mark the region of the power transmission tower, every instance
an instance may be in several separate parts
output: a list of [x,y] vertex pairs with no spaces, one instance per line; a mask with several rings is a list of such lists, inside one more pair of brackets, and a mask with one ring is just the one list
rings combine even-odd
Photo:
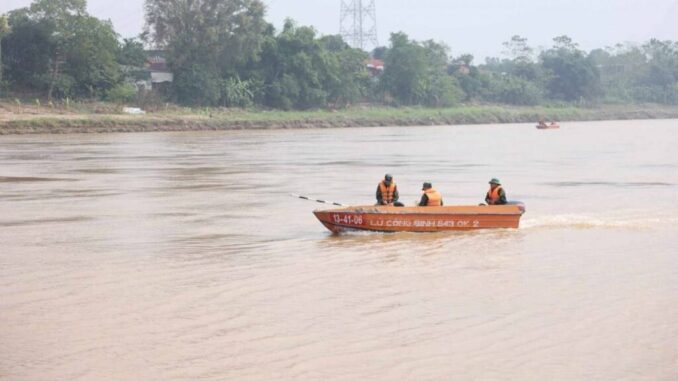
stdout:
[[378,46],[375,0],[341,0],[341,9],[340,32],[345,41],[355,48],[359,48],[365,50],[369,47],[373,48]]

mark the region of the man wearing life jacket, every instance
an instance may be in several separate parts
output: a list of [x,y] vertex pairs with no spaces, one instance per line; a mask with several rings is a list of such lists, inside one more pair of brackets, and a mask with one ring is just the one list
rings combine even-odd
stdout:
[[443,202],[441,194],[431,186],[433,185],[429,182],[425,182],[422,189],[423,193],[420,201],[419,206],[443,206]]
[[380,182],[378,186],[376,191],[377,205],[392,205],[401,207],[405,205],[399,202],[398,203],[399,195],[396,183],[394,183],[392,175],[386,174],[383,181]]
[[500,182],[498,178],[494,178],[489,182],[490,186],[490,190],[487,192],[485,200],[488,205],[503,205],[507,204],[506,194],[502,187]]

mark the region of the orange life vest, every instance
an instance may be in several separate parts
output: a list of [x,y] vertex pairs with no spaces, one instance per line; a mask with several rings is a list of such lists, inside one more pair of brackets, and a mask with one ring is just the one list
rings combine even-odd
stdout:
[[442,197],[440,193],[436,190],[432,188],[427,189],[423,192],[427,195],[428,201],[427,207],[428,206],[441,206],[442,202]]
[[379,186],[383,201],[389,204],[394,202],[394,195],[396,190],[396,186],[395,182],[391,182],[391,184],[387,187],[384,182],[383,180],[379,185]]
[[490,188],[490,189],[487,194],[487,199],[489,200],[490,204],[494,204],[498,202],[500,199],[500,191],[502,188],[501,186],[497,186],[494,190]]

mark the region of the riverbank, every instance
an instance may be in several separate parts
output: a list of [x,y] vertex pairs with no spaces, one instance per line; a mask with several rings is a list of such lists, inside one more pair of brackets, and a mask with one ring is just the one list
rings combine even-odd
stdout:
[[468,105],[442,109],[411,108],[361,107],[335,111],[322,110],[310,111],[274,111],[252,110],[167,108],[137,115],[122,114],[122,107],[109,104],[97,104],[63,107],[51,107],[39,105],[21,105],[0,102],[0,135],[30,134],[105,133],[134,132],[184,131],[314,128],[438,125],[482,124],[501,123],[527,123],[539,120],[578,121],[678,118],[678,106],[648,105],[614,106],[603,106],[595,108],[559,107],[517,107],[482,105]]

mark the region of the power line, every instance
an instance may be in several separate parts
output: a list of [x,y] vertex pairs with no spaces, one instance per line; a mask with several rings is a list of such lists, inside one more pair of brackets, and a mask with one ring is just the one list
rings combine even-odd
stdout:
[[379,46],[377,32],[377,25],[375,0],[341,0],[340,33],[346,42],[355,48],[359,48],[365,50]]

